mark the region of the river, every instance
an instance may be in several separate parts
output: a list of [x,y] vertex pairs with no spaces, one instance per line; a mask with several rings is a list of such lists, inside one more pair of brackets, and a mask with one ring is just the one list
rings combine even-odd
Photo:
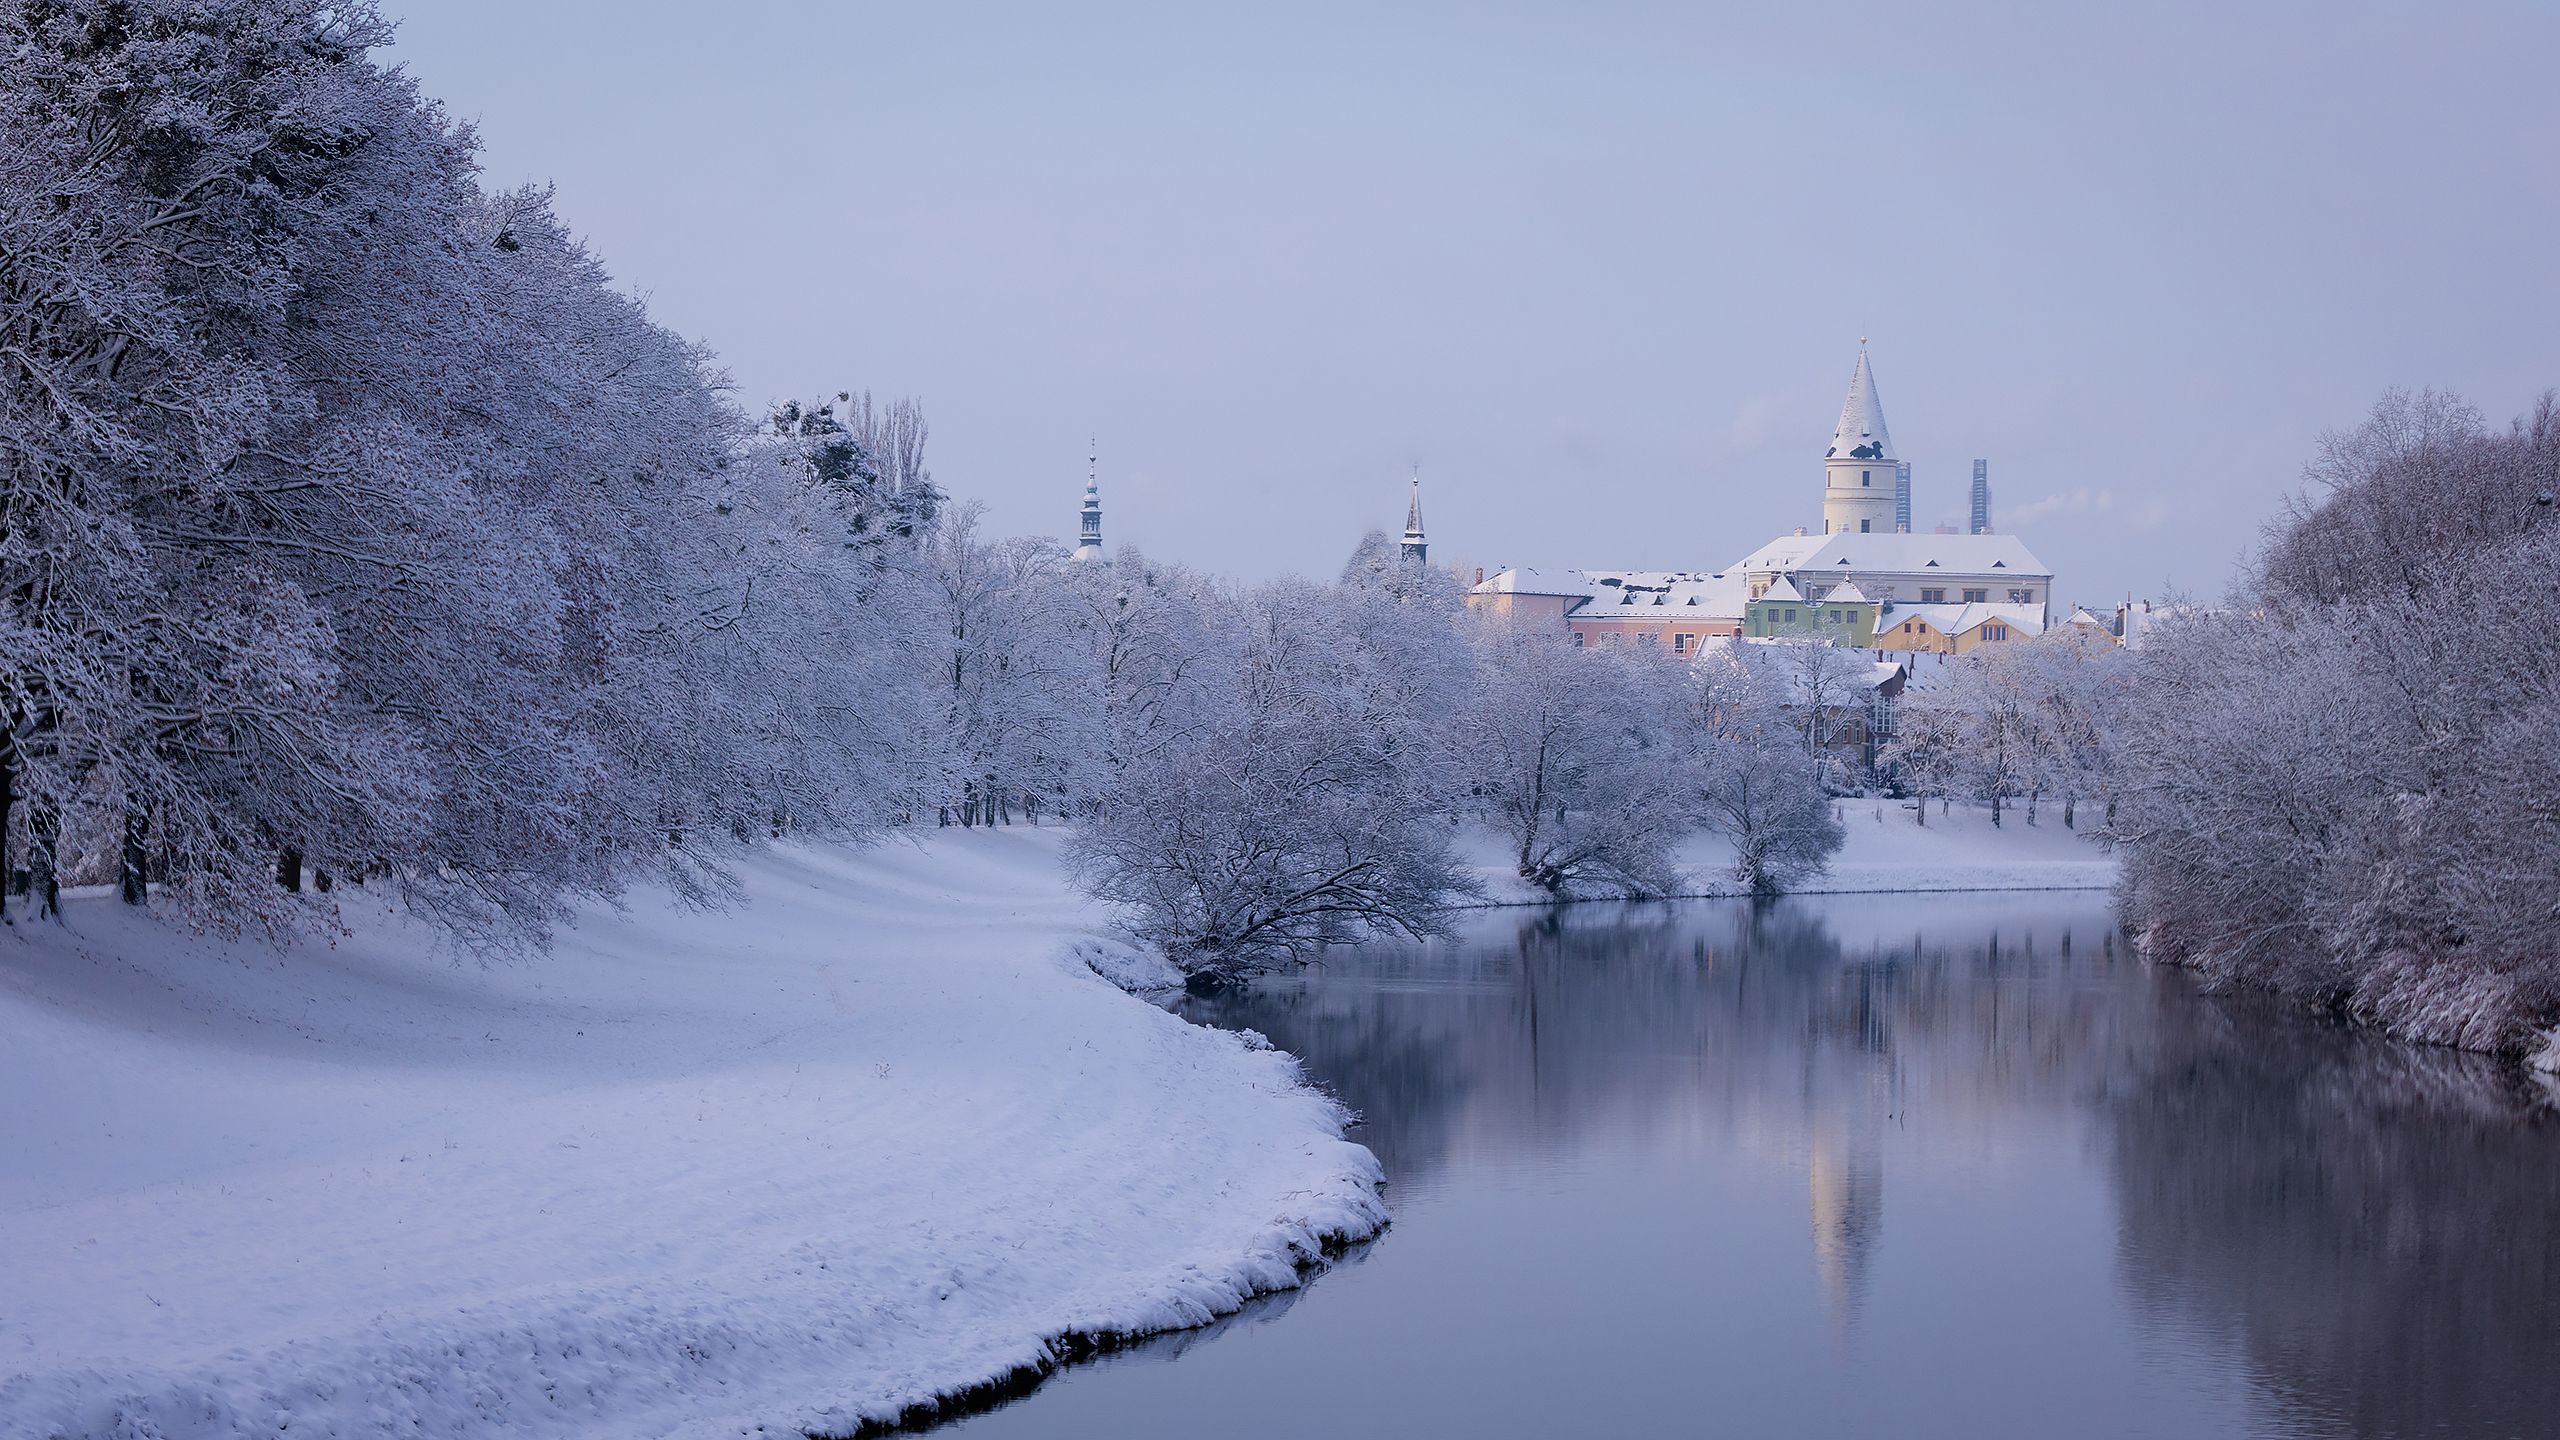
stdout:
[[1231,1321],[1070,1368],[1025,1398],[942,1431],[963,1436],[1945,1436],[2546,1436],[2560,1434],[2560,1111],[2516,1067],[2353,1033],[2252,996],[2214,996],[2125,950],[2102,894],[1845,897],[1485,912],[1458,944],[1370,947],[1234,997],[1185,1002],[1193,1019],[1265,1033],[1354,1108],[1389,1177],[1394,1226],[1295,1294],[1262,1301]]

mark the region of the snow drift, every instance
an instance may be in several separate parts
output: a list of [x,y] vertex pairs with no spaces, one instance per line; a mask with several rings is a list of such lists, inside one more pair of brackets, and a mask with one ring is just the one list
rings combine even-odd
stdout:
[[0,937],[0,1079],[11,1095],[0,1199],[0,1434],[60,1436],[731,1434],[754,1427],[842,1433],[1050,1363],[1063,1341],[1200,1324],[1298,1276],[1325,1246],[1373,1234],[1384,1220],[1374,1157],[1340,1137],[1344,1113],[1303,1084],[1293,1060],[1130,999],[1071,952],[1110,953],[1059,879],[1054,832],[1008,830],[865,853],[787,846],[746,864],[747,908],[707,914],[655,899],[584,917],[547,961],[507,969],[452,964],[418,928],[348,895],[351,940],[285,950],[185,938],[112,902],[72,903],[66,929],[22,925]]

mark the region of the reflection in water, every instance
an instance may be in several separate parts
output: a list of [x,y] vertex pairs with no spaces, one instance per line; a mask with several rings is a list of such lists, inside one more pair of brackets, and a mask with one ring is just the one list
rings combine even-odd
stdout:
[[964,1427],[993,1434],[1183,1434],[1214,1412],[1221,1435],[1663,1433],[1672,1414],[1743,1434],[2530,1435],[2560,1424],[2560,1129],[2546,1103],[2496,1063],[2415,1051],[2242,1001],[2213,999],[2120,949],[2102,897],[1861,897],[1497,913],[1462,945],[1367,950],[1240,995],[1185,1002],[1193,1019],[1261,1030],[1364,1116],[1357,1134],[1386,1164],[1398,1222],[1356,1270],[1320,1279],[1284,1324],[1243,1326],[1164,1366],[1148,1346]]
[[2269,1392],[2330,1419],[2336,1434],[2527,1436],[2560,1434],[2560,1128],[2542,1090],[2509,1066],[2478,1056],[2390,1044],[2238,1002],[2190,1007],[2184,1024],[2163,1028],[2108,1107],[2108,1134],[2123,1206],[2121,1273],[2142,1304],[2193,1310],[2237,1338]]

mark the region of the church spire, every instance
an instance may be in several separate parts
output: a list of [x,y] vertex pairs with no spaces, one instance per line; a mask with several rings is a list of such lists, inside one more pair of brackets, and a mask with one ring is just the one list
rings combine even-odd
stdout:
[[1418,565],[1427,563],[1427,545],[1420,505],[1418,467],[1413,478],[1407,521],[1400,547],[1402,557]]
[[1890,443],[1868,360],[1865,340],[1862,336],[1860,353],[1827,459],[1885,460],[1892,459]]
[[1079,542],[1071,557],[1078,561],[1101,561],[1104,557],[1101,529],[1101,510],[1098,494],[1098,441],[1089,445],[1089,474],[1080,514]]

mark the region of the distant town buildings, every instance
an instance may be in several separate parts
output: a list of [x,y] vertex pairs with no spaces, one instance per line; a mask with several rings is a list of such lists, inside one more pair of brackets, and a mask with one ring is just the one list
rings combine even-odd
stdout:
[[1583,644],[1649,644],[1686,656],[1718,637],[1827,639],[1846,646],[1923,654],[1963,654],[1978,646],[2042,634],[2054,623],[2053,573],[2017,537],[1992,533],[1986,460],[1974,462],[1971,533],[1911,534],[1910,466],[1895,458],[1864,341],[1824,464],[1823,533],[1780,536],[1719,570],[1665,572],[1510,568],[1478,577],[1469,598],[1478,608],[1557,620]]

